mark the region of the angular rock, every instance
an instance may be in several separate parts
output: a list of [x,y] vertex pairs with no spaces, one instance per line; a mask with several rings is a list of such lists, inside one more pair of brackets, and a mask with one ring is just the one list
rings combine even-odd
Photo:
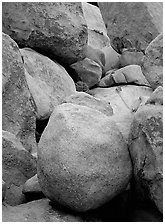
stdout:
[[107,27],[108,35],[111,41],[111,45],[113,48],[113,42],[116,38],[120,38],[120,39],[124,38],[128,39],[131,43],[133,48],[139,45],[142,50],[146,50],[145,49],[148,45],[158,34],[162,32],[163,28],[163,2],[98,2],[101,13],[102,13],[103,19]]
[[82,7],[84,16],[87,23],[88,33],[88,45],[89,45],[94,48],[99,49],[101,49],[106,46],[110,46],[110,40],[108,36],[107,37],[107,32],[102,16],[99,8],[95,6],[85,2],[82,2]]
[[3,222],[76,222],[83,221],[82,219],[75,214],[71,214],[67,211],[61,211],[58,207],[57,205],[53,205],[48,199],[43,199],[31,202],[17,206],[12,207],[10,206],[3,206],[2,211],[2,218]]
[[61,204],[78,211],[85,211],[96,208],[107,202],[125,189],[130,179],[132,173],[130,158],[127,150],[127,146],[115,123],[111,118],[96,110],[83,106],[67,103],[56,107],[49,120],[49,122],[39,142],[38,157],[38,176],[40,185],[44,194],[53,201],[57,201]]
[[25,194],[31,194],[29,193],[34,194],[41,194],[42,192],[41,188],[39,184],[37,174],[35,175],[26,181],[24,185],[23,186],[22,192]]
[[113,110],[113,116],[111,117],[116,123],[119,129],[123,135],[125,140],[128,141],[128,138],[130,130],[130,126],[132,122],[132,120],[134,116],[134,112],[136,112],[141,105],[145,104],[146,100],[148,99],[152,92],[152,89],[148,87],[141,86],[125,85],[121,86],[108,88],[96,88],[89,91],[88,93],[99,99],[104,101],[110,103],[111,106]]
[[79,81],[75,83],[76,89],[76,91],[81,92],[87,92],[89,89],[88,85],[84,82],[80,81]]
[[101,79],[98,85],[100,87],[110,87],[117,84],[130,84],[128,83],[134,84],[132,83],[144,86],[150,86],[150,85],[143,74],[140,66],[136,65],[130,65],[128,66],[127,66],[112,72],[112,71],[105,73],[109,75],[107,75]]
[[3,202],[6,194],[6,184],[2,179],[2,200]]
[[101,50],[104,52],[105,56],[105,62],[104,73],[105,73],[110,70],[115,68],[119,68],[119,60],[120,56],[110,45],[109,47],[105,47]]
[[160,86],[155,89],[155,90],[151,95],[147,101],[146,104],[163,105],[163,88],[164,87]]
[[137,194],[141,200],[146,200],[147,197],[151,199],[156,205],[160,212],[163,212],[163,107],[158,105],[145,105],[139,109],[135,115],[134,119],[131,126],[130,135],[129,147],[130,153],[132,159],[134,170],[134,176],[136,183],[136,188]]
[[155,89],[159,86],[163,86],[163,35],[161,34],[155,38],[149,45],[146,49],[144,58],[143,59],[143,64],[142,69],[143,73],[153,89]]
[[2,6],[3,27],[3,31],[9,35],[17,42],[20,47],[29,47],[35,49],[48,55],[54,58],[57,58],[65,63],[70,64],[83,59],[85,55],[87,40],[87,27],[86,22],[83,15],[82,7],[81,3],[77,2],[72,3],[70,2],[4,2]]
[[2,45],[2,74],[3,80],[2,103],[2,126],[3,130],[8,131],[16,135],[16,136],[21,142],[24,146],[26,150],[30,151],[36,151],[35,132],[35,109],[33,100],[28,88],[25,76],[25,73],[20,52],[17,44],[7,35],[3,33],[2,40],[3,40]]
[[57,63],[54,62],[48,58],[30,49],[26,48],[20,50],[22,56],[24,61],[24,66],[26,70],[26,77],[29,89],[33,97],[36,107],[37,115],[37,119],[44,119],[48,118],[54,109],[54,106],[60,104],[65,97],[73,94],[76,90],[75,85],[72,79],[63,67]]
[[101,78],[102,74],[102,69],[100,65],[94,61],[90,59],[86,58],[84,60],[80,61],[77,62],[71,65],[71,68],[74,69],[77,74],[81,79],[81,80],[87,84],[89,88],[93,86],[99,82]]
[[103,113],[108,116],[112,116],[113,114],[113,110],[109,103],[102,101],[86,93],[82,92],[78,92],[66,98],[63,102],[64,103],[70,103],[78,105],[86,106],[93,109],[97,110]]

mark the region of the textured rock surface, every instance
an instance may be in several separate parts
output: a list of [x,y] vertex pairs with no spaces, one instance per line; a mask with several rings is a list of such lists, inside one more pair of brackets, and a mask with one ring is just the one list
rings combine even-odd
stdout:
[[162,87],[163,85],[163,35],[161,34],[155,38],[149,45],[146,49],[145,51],[145,55],[143,59],[143,64],[142,69],[143,73],[148,81],[152,87],[154,89],[161,85]]
[[20,140],[24,146],[28,151],[36,151],[35,132],[35,113],[33,101],[27,85],[24,69],[19,49],[16,43],[7,35],[3,33],[2,40],[3,40],[2,45],[2,80],[3,84],[2,99],[2,115],[3,119],[2,122],[2,126],[3,130],[8,131],[16,135]]
[[82,221],[82,219],[75,215],[70,214],[66,211],[62,211],[55,205],[51,204],[51,202],[47,199],[42,199],[35,201],[31,202],[17,206],[12,207],[10,206],[3,206],[2,211],[3,209],[2,215],[3,213],[2,218],[3,222],[77,222]]
[[92,47],[97,49],[101,49],[106,46],[110,46],[110,40],[108,36],[107,37],[107,32],[102,16],[99,8],[88,3],[84,2],[82,2],[82,7],[84,16],[87,23],[88,31],[88,45],[92,46]]
[[84,60],[80,61],[77,62],[71,65],[71,68],[74,69],[77,74],[81,79],[81,80],[87,84],[89,88],[93,86],[99,82],[101,78],[102,74],[102,69],[100,65],[94,61],[90,59],[86,58]]
[[152,200],[154,201],[160,212],[163,212],[163,107],[156,105],[148,105],[140,108],[136,114],[131,126],[129,147],[130,153],[133,163],[134,171],[134,175],[136,183],[137,194],[140,199],[145,199],[146,195]]
[[164,87],[160,86],[158,87],[157,87],[153,93],[151,95],[147,101],[146,104],[151,104],[158,105],[156,104],[163,105],[163,88]]
[[113,110],[109,103],[105,102],[102,100],[100,100],[86,93],[82,92],[78,92],[64,99],[63,103],[70,103],[79,105],[86,106],[93,109],[97,110],[103,113],[108,116],[114,115],[113,114]]
[[55,106],[61,103],[64,98],[72,94],[76,91],[75,85],[72,79],[63,67],[57,63],[54,62],[48,58],[30,49],[26,48],[20,50],[23,57],[24,62],[24,66],[26,69],[26,77],[29,88],[34,100],[36,106],[37,116],[38,119],[44,119],[50,116]]
[[105,24],[107,24],[107,29],[108,35],[111,40],[111,46],[113,46],[113,42],[116,37],[122,38],[123,37],[127,39],[132,43],[132,47],[136,47],[138,41],[138,45],[142,45],[139,47],[144,50],[148,45],[158,34],[162,32],[163,26],[163,2],[99,2],[99,7],[103,17]]
[[24,185],[23,186],[22,192],[25,194],[34,193],[32,194],[37,194],[42,192],[41,189],[40,185],[39,184],[37,174],[35,175],[26,181]]
[[72,63],[85,57],[85,53],[87,40],[87,26],[83,15],[81,3],[61,2],[6,2],[2,4],[3,20],[3,31],[9,35],[22,47],[28,47],[33,48],[57,58],[65,63]]
[[[2,134],[2,175],[3,179],[5,182],[7,187],[7,191],[6,195],[8,203],[12,204],[16,202],[15,201],[9,198],[13,191],[18,190],[11,186],[14,185],[18,187],[24,183],[25,181],[31,177],[36,174],[37,170],[36,165],[36,160],[30,153],[26,151],[20,142],[14,135],[6,131],[3,131]],[[13,188],[13,190],[11,189],[9,188]]]
[[124,85],[126,86],[122,86],[107,88],[96,88],[89,91],[90,94],[99,99],[110,103],[110,104],[113,109],[113,114],[112,118],[116,123],[117,124],[119,129],[123,135],[126,141],[128,138],[130,127],[134,114],[134,112],[136,112],[140,106],[144,104],[151,94],[152,93],[152,89],[148,87],[137,86],[129,85]]
[[107,72],[105,77],[103,77],[100,81],[98,85],[100,87],[109,87],[118,84],[126,84],[128,83],[142,85],[150,86],[148,82],[143,74],[141,70],[141,67],[137,65],[130,65],[112,72],[112,70],[109,71],[111,72]]
[[44,194],[52,200],[78,211],[85,211],[96,208],[108,201],[125,189],[130,179],[132,170],[129,156],[126,145],[121,134],[112,119],[100,112],[87,107],[67,103],[57,106],[55,110],[50,117],[49,122],[39,142],[38,157],[38,176],[40,185]]

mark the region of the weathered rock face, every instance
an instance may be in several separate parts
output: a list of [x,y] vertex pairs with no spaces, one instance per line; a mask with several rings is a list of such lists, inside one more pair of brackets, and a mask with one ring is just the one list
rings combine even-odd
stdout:
[[163,88],[164,87],[160,86],[155,89],[155,90],[151,95],[147,101],[146,104],[163,105]]
[[23,186],[22,192],[27,195],[30,194],[41,194],[42,192],[41,187],[40,187],[38,179],[37,174],[35,175],[29,179],[27,180]]
[[12,207],[10,206],[3,206],[3,214],[2,216],[3,222],[78,222],[83,221],[81,218],[75,215],[70,214],[67,212],[61,211],[56,205],[52,205],[50,201],[47,199],[43,199],[31,202],[17,206]]
[[113,46],[113,41],[117,38],[125,38],[131,41],[132,47],[136,47],[137,45],[141,45],[140,48],[144,50],[148,45],[158,34],[162,32],[163,24],[163,2],[99,2],[99,7],[103,17],[104,21],[107,26],[108,37],[109,36],[111,40],[111,46]]
[[26,70],[26,77],[29,88],[34,100],[36,106],[37,116],[38,119],[44,119],[50,116],[55,106],[61,103],[64,98],[74,93],[76,89],[75,85],[72,79],[63,67],[57,63],[54,62],[48,58],[30,49],[26,48],[20,50],[23,57],[24,63]]
[[88,45],[92,47],[97,49],[101,49],[106,46],[110,46],[110,40],[108,36],[107,37],[107,32],[102,16],[99,8],[88,3],[84,2],[82,2],[82,7],[84,16],[87,23],[88,31]]
[[143,63],[142,70],[146,78],[152,87],[154,89],[161,85],[162,87],[163,85],[163,35],[161,34],[155,38],[149,45],[146,49],[144,58],[143,59]]
[[152,200],[153,200],[160,212],[163,212],[163,107],[158,105],[148,105],[140,108],[136,114],[131,126],[129,147],[131,156],[133,162],[134,170],[134,177],[135,177],[137,193],[139,197],[145,199],[146,195]]
[[136,65],[130,65],[125,67],[124,67],[115,71],[110,70],[110,72],[107,72],[105,77],[103,77],[100,81],[98,85],[100,87],[110,87],[117,84],[125,84],[134,83],[134,84],[150,86],[150,85],[143,74],[140,66]]
[[39,142],[38,155],[38,176],[40,185],[44,194],[52,200],[78,211],[85,211],[96,208],[109,200],[125,189],[131,176],[131,167],[130,158],[127,150],[127,146],[123,140],[122,136],[115,124],[111,119],[111,118],[96,110],[83,106],[67,103],[56,107],[49,120],[49,122]]
[[89,88],[93,86],[99,82],[101,78],[102,74],[102,69],[100,65],[94,61],[88,58],[83,59],[85,60],[79,61],[71,65],[71,68],[74,69],[77,74],[81,79],[81,80],[87,84]]
[[100,100],[86,93],[82,92],[78,92],[64,99],[63,103],[70,103],[79,105],[86,106],[93,109],[97,110],[103,113],[108,116],[112,116],[113,114],[113,110],[109,103],[105,102],[102,100]]
[[2,4],[3,18],[3,31],[9,35],[17,42],[19,46],[24,47],[28,47],[33,48],[57,58],[65,63],[72,63],[85,57],[86,46],[87,42],[87,26],[83,16],[82,7],[81,3],[61,2],[7,2]]
[[125,85],[126,86],[122,86],[107,88],[96,88],[89,91],[89,95],[90,94],[99,99],[109,103],[113,109],[113,114],[112,118],[116,123],[119,129],[123,135],[125,140],[127,141],[129,136],[130,128],[131,123],[134,116],[134,112],[136,112],[141,105],[145,104],[146,100],[148,99],[152,92],[152,89],[148,87],[141,86]]
[[16,137],[20,139],[21,142],[24,146],[26,150],[31,151],[36,151],[35,132],[35,118],[36,120],[34,105],[33,100],[28,88],[25,76],[25,73],[19,49],[16,43],[7,35],[3,33],[2,40],[3,38],[2,49],[2,73],[3,81],[2,104],[2,118],[3,116],[2,124],[3,130],[8,131],[16,135]]

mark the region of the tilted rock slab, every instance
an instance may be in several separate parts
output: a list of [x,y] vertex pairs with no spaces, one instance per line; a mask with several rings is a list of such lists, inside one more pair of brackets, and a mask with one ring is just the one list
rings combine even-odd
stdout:
[[34,49],[38,49],[39,51],[57,58],[65,63],[72,63],[85,57],[85,53],[87,41],[87,27],[86,22],[83,15],[82,7],[81,3],[61,2],[6,2],[2,4],[3,11],[2,15],[3,19],[3,31],[9,35],[17,42],[20,47],[29,47]]
[[142,69],[143,73],[153,89],[156,89],[159,85],[163,86],[163,35],[161,34],[155,38],[149,45],[146,49],[144,58],[143,59],[143,64]]
[[61,204],[78,211],[85,211],[96,208],[110,200],[125,189],[130,179],[132,170],[130,159],[127,149],[127,146],[115,123],[111,118],[96,110],[83,106],[67,103],[56,107],[50,118],[49,122],[39,142],[38,155],[38,169],[37,173],[40,185],[44,194],[53,201],[57,201]]
[[26,69],[26,77],[29,89],[33,97],[35,103],[37,114],[37,119],[44,119],[48,118],[54,109],[54,106],[60,104],[65,97],[70,95],[76,92],[76,88],[74,83],[72,79],[63,67],[59,64],[51,60],[47,57],[40,54],[28,48],[23,48],[25,49],[20,49],[21,54],[23,57],[24,62],[24,66]]
[[134,170],[134,175],[136,183],[137,194],[138,194],[140,198],[145,200],[146,195],[155,203],[159,211],[163,213],[163,107],[160,105],[147,105],[140,108],[137,112],[131,126],[130,135],[129,149],[133,164]]
[[140,48],[145,50],[148,45],[156,36],[162,32],[163,28],[163,2],[98,2],[100,10],[102,14],[105,24],[107,24],[107,31],[108,35],[111,40],[111,46],[113,46],[113,40],[117,37],[121,38],[126,37],[132,43],[132,47],[136,47],[137,45],[141,45]]
[[28,88],[27,82],[25,76],[25,72],[20,52],[17,44],[7,35],[3,33],[2,40],[3,40],[2,45],[2,118],[3,116],[2,122],[2,126],[3,130],[8,131],[16,135],[16,136],[21,142],[24,146],[26,150],[30,151],[36,151],[35,130],[36,113],[33,99]]

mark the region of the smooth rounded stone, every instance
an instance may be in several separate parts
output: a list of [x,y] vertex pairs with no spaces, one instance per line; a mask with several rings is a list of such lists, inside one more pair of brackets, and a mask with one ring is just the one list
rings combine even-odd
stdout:
[[140,107],[144,104],[151,94],[153,92],[151,88],[142,86],[127,85],[123,86],[114,87],[108,88],[97,88],[93,89],[88,92],[90,94],[98,99],[103,100],[109,103],[110,103],[111,106],[113,110],[113,114],[112,119],[115,121],[125,140],[128,141],[128,138],[130,130],[130,125],[131,125],[134,114],[138,109]]
[[143,73],[153,89],[155,89],[159,86],[163,86],[163,36],[164,35],[160,34],[149,44],[145,51],[145,55],[143,59],[143,64],[142,69]]
[[105,56],[105,64],[104,71],[105,73],[110,70],[115,68],[119,68],[119,60],[120,56],[110,45],[109,47],[105,47],[101,50],[104,52]]
[[88,32],[88,45],[89,45],[94,48],[99,49],[101,49],[106,46],[110,46],[110,40],[108,36],[107,35],[107,31],[103,20],[102,15],[99,8],[86,2],[82,2],[83,15],[84,15],[87,24]]
[[143,59],[144,55],[143,52],[140,52],[133,49],[127,49],[123,50],[123,51],[119,59],[119,63],[121,68],[129,65],[137,65],[141,66],[142,64]]
[[41,194],[42,192],[41,187],[40,187],[38,179],[37,174],[35,175],[26,181],[23,186],[22,192],[25,194]]
[[150,85],[143,74],[140,66],[136,65],[130,65],[125,67],[124,67],[120,69],[116,70],[112,72],[112,70],[111,69],[109,73],[108,72],[105,74],[109,74],[107,75],[101,79],[98,85],[100,87],[110,87],[117,84],[127,84],[132,83],[144,86],[149,86],[150,88]]
[[161,86],[157,87],[153,93],[151,95],[145,104],[151,104],[158,105],[156,104],[160,105],[163,105],[163,88],[164,87]]
[[150,198],[155,204],[161,213],[163,212],[163,107],[159,105],[145,105],[139,109],[136,113],[133,121],[131,125],[129,140],[129,149],[133,164],[134,169],[135,187],[140,200],[145,200],[145,196],[146,197]]
[[24,47],[29,47],[35,49],[54,58],[57,58],[65,63],[70,64],[75,62],[78,60],[82,60],[85,56],[88,35],[87,30],[87,25],[83,15],[82,6],[80,2],[73,2],[75,3],[67,2],[4,2],[2,5],[3,10],[2,11],[3,29],[2,27],[3,32],[9,35],[17,42],[19,46]]
[[49,120],[49,122],[40,140],[38,148],[38,171],[37,173],[40,185],[44,194],[53,201],[56,201],[65,206],[78,211],[84,212],[99,207],[113,198],[125,189],[131,177],[132,171],[131,163],[126,144],[114,121],[111,118],[96,110],[83,106],[67,103],[56,107]]
[[74,83],[72,79],[63,67],[59,64],[51,60],[47,57],[40,54],[28,48],[23,48],[25,49],[20,49],[21,54],[23,57],[24,62],[24,66],[26,70],[26,77],[29,89],[33,97],[36,107],[37,115],[37,119],[44,119],[48,118],[54,109],[54,106],[60,104],[65,97],[70,95],[77,91]]
[[3,222],[82,222],[83,220],[78,215],[67,212],[69,211],[62,210],[56,205],[52,204],[48,199],[42,199],[34,201],[28,203],[12,207],[13,206],[3,206],[2,209],[2,218]]
[[2,91],[2,126],[3,130],[8,131],[16,135],[16,136],[21,142],[27,151],[33,152],[37,150],[36,148],[35,135],[35,118],[36,120],[34,103],[26,82],[25,73],[20,52],[17,44],[7,35],[3,33],[2,36],[2,80],[3,84]]
[[81,81],[85,82],[88,86],[89,88],[95,85],[100,81],[102,74],[102,69],[100,65],[94,61],[88,58],[83,59],[85,60],[79,61],[71,65],[71,68],[74,69],[77,74],[81,79]]
[[140,50],[145,50],[148,45],[157,35],[163,31],[163,2],[98,2],[99,7],[105,23],[107,27],[107,32],[109,37],[111,41],[111,45],[113,48],[113,41],[117,38],[122,38],[126,37],[131,43],[133,48],[139,45]]
[[6,194],[6,184],[2,179],[2,200],[3,202]]
[[108,116],[112,116],[113,114],[113,110],[109,103],[103,101],[92,96],[87,93],[82,92],[78,92],[64,99],[63,103],[70,103],[79,105],[86,106],[93,109],[97,110],[103,113]]

